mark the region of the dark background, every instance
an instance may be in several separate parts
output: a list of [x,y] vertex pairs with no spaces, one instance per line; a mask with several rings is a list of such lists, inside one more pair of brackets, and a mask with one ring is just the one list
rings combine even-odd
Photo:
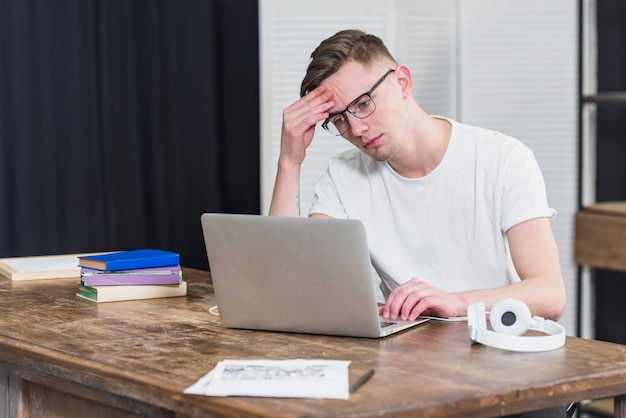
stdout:
[[[598,104],[597,109],[597,201],[605,201],[626,200],[626,103],[619,104]],[[601,0],[597,2],[598,22],[598,92],[626,91],[626,0]],[[626,344],[626,273],[622,273],[605,270],[594,270],[596,293],[596,338]]]
[[119,250],[150,247],[180,252],[183,265],[207,269],[199,217],[205,211],[259,213],[259,116],[258,13],[257,0],[0,0],[0,257]]

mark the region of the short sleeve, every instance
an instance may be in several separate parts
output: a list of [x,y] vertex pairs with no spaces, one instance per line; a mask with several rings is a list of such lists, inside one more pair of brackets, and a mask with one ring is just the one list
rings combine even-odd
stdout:
[[329,166],[323,176],[317,181],[311,207],[309,211],[309,216],[313,214],[323,214],[334,218],[343,219],[349,218],[348,217],[345,210],[341,203],[335,184],[331,175],[330,165],[332,162],[332,158],[329,162]]
[[527,147],[521,144],[508,156],[505,166],[505,172],[503,177],[501,202],[502,208],[501,229],[505,231],[518,224],[527,220],[542,217],[553,218],[557,212],[548,205],[545,183],[541,170],[531,150]]

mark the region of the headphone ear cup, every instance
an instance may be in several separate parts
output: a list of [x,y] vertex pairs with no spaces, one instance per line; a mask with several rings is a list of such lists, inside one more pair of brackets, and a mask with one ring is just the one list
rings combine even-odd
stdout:
[[496,303],[490,311],[490,323],[495,332],[512,335],[522,335],[528,330],[533,320],[529,308],[520,300],[508,298]]

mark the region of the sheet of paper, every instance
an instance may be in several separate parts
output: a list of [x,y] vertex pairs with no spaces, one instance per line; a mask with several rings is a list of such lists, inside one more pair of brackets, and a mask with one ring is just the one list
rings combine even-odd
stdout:
[[271,397],[335,399],[349,399],[349,377],[348,368],[351,361],[329,360],[298,360],[225,360],[218,363],[216,367],[183,392],[211,396],[248,396]]

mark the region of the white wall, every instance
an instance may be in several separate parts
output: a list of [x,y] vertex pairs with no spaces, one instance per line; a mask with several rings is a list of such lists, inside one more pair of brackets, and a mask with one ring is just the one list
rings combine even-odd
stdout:
[[[577,269],[573,261],[573,220],[578,203],[578,55],[578,33],[577,0],[397,0],[393,1],[351,0],[261,0],[260,6],[261,48],[261,123],[262,209],[268,213],[280,143],[282,110],[298,98],[299,87],[312,51],[323,39],[342,29],[358,28],[381,36],[398,61],[410,67],[414,75],[414,95],[422,107],[430,113],[454,118],[463,122],[501,131],[525,142],[534,152],[544,173],[550,203],[559,213],[553,224],[560,251],[569,302],[561,322],[572,336],[577,332]],[[328,134],[319,127],[315,139],[307,154],[301,181],[302,213],[307,214],[315,181],[325,170],[327,158],[351,146],[346,141]]]

